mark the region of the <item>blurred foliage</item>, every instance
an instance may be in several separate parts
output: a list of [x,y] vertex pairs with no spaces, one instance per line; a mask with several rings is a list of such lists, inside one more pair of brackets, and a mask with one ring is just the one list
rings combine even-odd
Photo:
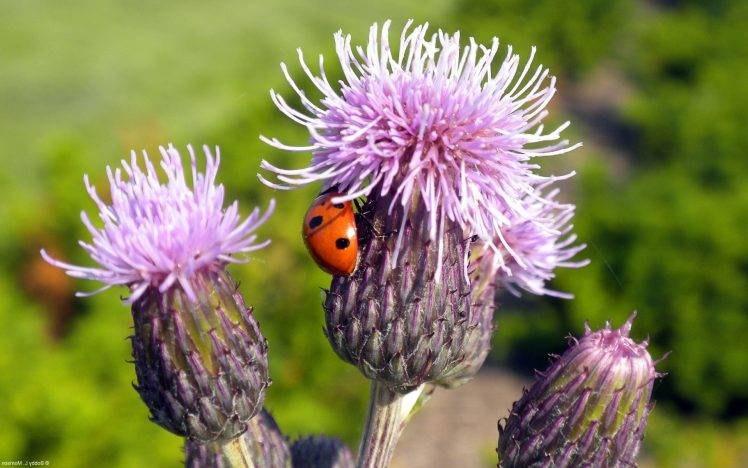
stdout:
[[642,460],[641,466],[674,467],[701,467],[738,468],[746,465],[744,460],[748,460],[748,421],[744,420],[720,424],[713,421],[700,419],[690,420],[672,413],[663,408],[658,408],[651,414],[645,438],[646,452]]
[[551,68],[555,74],[561,74],[570,79],[581,77],[600,61],[617,57],[620,52],[619,44],[627,32],[626,27],[636,12],[632,0],[585,0],[561,3],[551,0],[460,0],[455,8],[455,15],[464,31],[485,42],[496,35],[505,44],[510,44],[524,55],[530,46],[537,46],[538,61]]
[[[747,2],[636,2],[629,0],[561,2],[528,0],[331,2],[223,2],[221,8],[194,0],[137,6],[125,1],[4,2],[0,28],[0,151],[1,165],[0,290],[0,459],[48,459],[58,465],[177,466],[180,440],[148,422],[145,408],[129,385],[134,377],[129,359],[129,314],[114,291],[78,301],[73,291],[96,286],[71,280],[38,259],[40,245],[71,262],[88,263],[74,239],[86,238],[77,213],[95,208],[84,192],[81,177],[84,172],[104,191],[105,169],[132,148],[155,150],[159,143],[220,144],[223,156],[220,176],[230,196],[240,198],[244,212],[274,196],[280,207],[262,233],[273,238],[270,248],[256,253],[250,263],[232,268],[270,343],[272,385],[266,403],[286,433],[329,432],[355,444],[365,408],[366,383],[354,368],[335,358],[322,333],[321,290],[329,280],[306,257],[298,226],[315,187],[291,193],[270,193],[254,179],[260,157],[286,167],[303,165],[305,156],[280,153],[258,141],[258,133],[301,144],[307,136],[274,109],[267,94],[271,86],[293,99],[277,64],[284,60],[299,78],[295,47],[303,46],[308,57],[333,54],[332,33],[341,27],[363,41],[368,23],[394,16],[396,28],[409,16],[456,29],[485,41],[496,35],[526,57],[532,44],[538,45],[538,59],[560,76],[560,96],[552,109],[556,117],[573,119],[572,136],[585,139],[585,150],[547,162],[547,170],[571,166],[581,174],[567,189],[578,204],[577,230],[593,263],[585,269],[560,272],[555,287],[576,293],[576,301],[502,297],[493,360],[524,369],[545,366],[548,352],[562,352],[567,332],[579,333],[586,318],[597,328],[608,318],[619,324],[633,308],[640,310],[633,335],[651,337],[653,355],[675,351],[660,367],[670,375],[655,386],[659,403],[646,439],[651,459],[668,467],[686,459],[696,465],[727,466],[745,455],[748,390],[748,358],[743,341],[748,332],[748,247],[743,240],[748,222],[748,165],[746,159],[748,116],[748,43],[743,39],[748,12]],[[585,112],[581,89],[613,89],[602,121]],[[600,69],[624,83],[599,83]],[[339,72],[330,64],[329,77]]]

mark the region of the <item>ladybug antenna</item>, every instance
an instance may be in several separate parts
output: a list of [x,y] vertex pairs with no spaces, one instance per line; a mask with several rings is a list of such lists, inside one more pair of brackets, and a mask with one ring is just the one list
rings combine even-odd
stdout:
[[318,195],[318,197],[321,196],[329,194],[329,193],[338,192],[338,186],[339,185],[335,184],[327,188],[322,190]]

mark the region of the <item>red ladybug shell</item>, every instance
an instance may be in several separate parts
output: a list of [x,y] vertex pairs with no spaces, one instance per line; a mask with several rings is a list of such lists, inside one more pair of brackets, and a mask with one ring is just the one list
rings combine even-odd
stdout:
[[355,215],[351,201],[333,205],[332,198],[343,195],[339,193],[327,193],[316,198],[305,215],[302,233],[306,245],[310,253],[319,266],[325,271],[334,275],[350,275],[355,269],[358,257],[358,242]]

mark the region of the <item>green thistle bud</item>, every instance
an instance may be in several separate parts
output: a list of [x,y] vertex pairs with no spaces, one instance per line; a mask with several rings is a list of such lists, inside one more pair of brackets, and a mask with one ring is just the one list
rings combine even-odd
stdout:
[[[290,466],[291,455],[286,441],[275,421],[267,411],[262,410],[257,416],[250,420],[247,431],[237,438],[236,443],[241,445],[242,449],[246,451],[255,468],[284,468]],[[228,468],[232,466],[230,461],[226,456],[220,445],[213,443],[204,443],[188,439],[185,445],[186,468]]]
[[197,273],[191,280],[195,301],[191,300],[181,287],[173,287],[164,293],[150,287],[133,305],[134,333],[132,337],[133,355],[137,378],[136,389],[150,410],[153,421],[176,434],[204,442],[227,441],[243,433],[248,423],[262,407],[265,389],[269,385],[267,365],[267,346],[250,309],[245,306],[234,282],[224,270]]
[[293,468],[353,468],[355,465],[355,459],[349,448],[339,439],[332,437],[318,435],[320,436],[309,436],[301,438],[294,442],[291,448],[292,464]]
[[562,355],[546,372],[540,373],[533,384],[514,405],[508,419],[499,426],[499,467],[550,466],[556,467],[579,466],[605,466],[609,467],[634,465],[652,406],[650,400],[653,383],[657,375],[652,359],[646,349],[647,343],[638,344],[628,337],[634,315],[620,329],[612,329],[608,323],[604,329],[594,332],[587,328],[584,336]]

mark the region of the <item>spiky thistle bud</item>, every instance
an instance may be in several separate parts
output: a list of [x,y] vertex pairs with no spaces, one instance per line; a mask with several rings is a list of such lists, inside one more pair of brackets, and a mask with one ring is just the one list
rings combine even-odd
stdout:
[[114,285],[127,285],[132,292],[126,302],[132,304],[134,327],[132,341],[137,380],[136,388],[150,410],[153,420],[172,432],[201,441],[226,441],[244,432],[248,422],[261,408],[268,380],[266,343],[249,308],[245,306],[235,284],[225,269],[226,263],[244,261],[236,255],[260,249],[268,243],[257,243],[254,232],[272,212],[272,207],[261,217],[258,208],[242,222],[236,201],[224,210],[224,186],[215,183],[221,156],[204,147],[207,162],[205,172],[198,172],[195,152],[189,147],[192,185],[188,184],[181,157],[173,146],[161,149],[161,167],[167,179],[163,182],[147,155],[143,153],[144,171],[133,151],[130,161],[122,161],[122,168],[107,168],[112,203],[104,203],[85,176],[86,187],[98,208],[103,227],[97,229],[84,212],[81,218],[93,237],[93,243],[80,243],[99,267],[93,268],[71,265],[51,258],[42,250],[42,255],[52,264],[65,269],[69,275],[103,282],[105,289]]
[[619,329],[612,329],[608,323],[602,330],[592,332],[587,326],[584,336],[569,349],[544,372],[540,373],[532,385],[514,405],[507,420],[499,424],[499,467],[550,466],[556,467],[579,466],[603,466],[610,467],[634,465],[645,430],[647,418],[652,408],[650,401],[653,383],[658,374],[644,342],[637,345],[629,336],[634,314]]
[[[269,412],[263,410],[249,421],[247,431],[238,437],[237,441],[247,452],[255,468],[285,468],[291,465],[291,455],[287,441]],[[232,466],[230,461],[217,444],[199,442],[188,438],[185,445],[185,467],[190,468],[228,468]]]
[[291,448],[292,464],[293,468],[353,468],[355,465],[355,460],[353,455],[347,445],[338,438],[320,435],[301,437],[294,442]]

